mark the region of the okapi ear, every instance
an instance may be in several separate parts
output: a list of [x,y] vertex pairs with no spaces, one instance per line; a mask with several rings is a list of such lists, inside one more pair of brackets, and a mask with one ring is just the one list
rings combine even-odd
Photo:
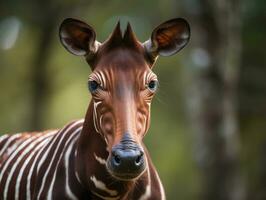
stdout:
[[100,43],[96,41],[96,34],[92,27],[85,23],[79,20],[70,18],[66,18],[62,23],[59,29],[59,34],[60,40],[63,46],[71,53],[75,55],[82,56],[95,54],[100,44]]
[[144,43],[144,46],[146,50],[153,60],[154,59],[158,56],[156,55],[166,56],[170,56],[176,53],[182,49],[184,47],[185,47],[189,40],[190,36],[190,27],[188,23],[185,19],[181,18],[176,18],[167,21],[161,24],[154,29],[149,40]]

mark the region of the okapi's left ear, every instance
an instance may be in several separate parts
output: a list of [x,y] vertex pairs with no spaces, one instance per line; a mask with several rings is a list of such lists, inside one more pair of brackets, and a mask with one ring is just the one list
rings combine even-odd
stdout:
[[63,46],[71,53],[79,56],[92,55],[96,53],[100,44],[96,39],[96,34],[92,27],[85,23],[79,20],[70,18],[66,18],[62,23],[59,29],[59,34],[60,40]]
[[176,53],[182,49],[184,47],[185,47],[189,40],[190,36],[190,27],[188,23],[185,19],[181,18],[176,18],[167,21],[161,24],[153,30],[152,34],[150,39],[143,44],[147,52],[151,57],[152,59],[156,59],[157,55],[166,56],[170,56]]

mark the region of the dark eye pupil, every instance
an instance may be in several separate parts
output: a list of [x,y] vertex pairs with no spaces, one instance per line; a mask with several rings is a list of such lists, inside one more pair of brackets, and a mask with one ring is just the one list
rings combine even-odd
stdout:
[[89,88],[90,92],[94,92],[98,89],[99,85],[96,81],[89,81]]
[[150,81],[148,85],[148,88],[153,91],[157,89],[157,82],[155,81]]

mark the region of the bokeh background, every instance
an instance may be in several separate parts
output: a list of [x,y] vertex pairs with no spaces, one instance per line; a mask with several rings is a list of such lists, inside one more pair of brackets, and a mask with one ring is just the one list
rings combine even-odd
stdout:
[[266,199],[266,55],[265,51],[266,39],[266,0],[260,0],[136,0],[132,1],[112,0],[1,0],[0,5],[0,134],[54,128],[59,128],[73,119],[83,118],[91,97],[87,89],[87,78],[91,71],[83,58],[71,55],[61,46],[58,37],[58,26],[65,17],[73,17],[84,20],[96,29],[98,41],[104,41],[111,32],[119,18],[124,28],[129,20],[141,42],[147,40],[155,26],[164,21],[176,17],[184,17],[190,22],[192,34],[190,44],[175,56],[159,59],[154,69],[160,79],[160,90],[153,102],[151,127],[145,140],[165,187],[167,199],[198,200],[245,200],[259,200]]

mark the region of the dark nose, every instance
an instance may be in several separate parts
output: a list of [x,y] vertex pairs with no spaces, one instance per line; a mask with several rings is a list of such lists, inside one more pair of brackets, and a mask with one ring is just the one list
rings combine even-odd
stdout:
[[111,165],[114,172],[119,175],[130,175],[134,176],[140,174],[144,169],[145,167],[144,158],[143,154],[144,156],[143,150],[139,149],[141,148],[124,149],[120,148],[115,148],[115,146],[112,150],[111,161]]

